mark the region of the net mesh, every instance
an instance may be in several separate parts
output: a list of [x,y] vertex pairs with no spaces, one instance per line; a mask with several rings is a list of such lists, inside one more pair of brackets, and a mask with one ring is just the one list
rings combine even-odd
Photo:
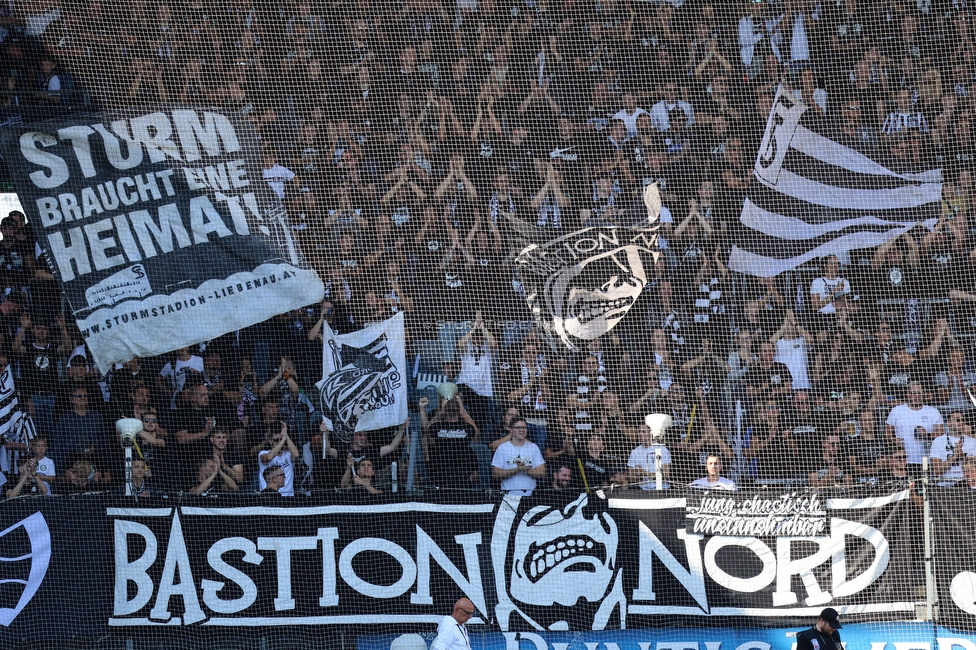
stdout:
[[[6,647],[73,643],[80,647],[302,647],[427,650],[458,598],[469,598],[471,648],[659,648],[701,643],[784,648],[806,640],[793,636],[833,607],[850,647],[976,647],[976,553],[971,540],[976,473],[972,383],[976,318],[973,159],[973,26],[969,2],[512,0],[210,2],[41,0],[0,5],[0,106],[5,156],[0,249],[0,419],[5,502],[0,507],[0,635]],[[173,308],[191,310],[186,274],[223,280],[250,249],[204,245],[258,233],[325,292],[281,309],[273,298],[239,298],[290,276],[257,270],[195,298],[209,307],[176,329],[143,324],[119,352],[123,323],[148,319],[136,306],[93,321],[89,310],[142,299],[141,273],[157,263]],[[197,192],[181,215],[150,203]],[[123,430],[135,427],[129,488]],[[233,296],[237,312],[210,309]]]

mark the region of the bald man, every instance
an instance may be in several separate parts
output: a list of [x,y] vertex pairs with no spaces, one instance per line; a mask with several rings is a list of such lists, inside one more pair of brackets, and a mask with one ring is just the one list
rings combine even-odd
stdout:
[[468,598],[462,598],[456,602],[452,614],[443,618],[438,625],[437,635],[429,650],[471,650],[470,640],[465,625],[474,614],[475,609],[473,604]]

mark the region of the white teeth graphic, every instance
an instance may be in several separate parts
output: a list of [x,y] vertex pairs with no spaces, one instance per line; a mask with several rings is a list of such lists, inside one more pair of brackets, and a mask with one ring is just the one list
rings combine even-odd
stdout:
[[599,303],[591,303],[589,308],[583,309],[578,312],[577,317],[583,321],[588,321],[604,315],[610,312],[626,308],[634,302],[632,298],[626,297],[607,302]]
[[572,556],[584,553],[586,548],[594,549],[594,542],[583,539],[574,539],[562,538],[550,542],[544,547],[530,553],[531,557],[527,557],[526,562],[531,578],[540,579],[552,568],[558,563]]

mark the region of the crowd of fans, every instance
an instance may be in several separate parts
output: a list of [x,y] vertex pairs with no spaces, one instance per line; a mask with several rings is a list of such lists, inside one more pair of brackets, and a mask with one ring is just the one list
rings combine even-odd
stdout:
[[[971,435],[972,344],[976,318],[973,158],[974,25],[967,4],[790,0],[769,2],[472,0],[326,1],[146,3],[52,0],[0,8],[0,71],[7,76],[6,111],[56,103],[68,110],[83,97],[106,110],[166,103],[213,105],[245,115],[259,134],[265,179],[285,204],[297,240],[328,288],[324,303],[162,358],[132,360],[103,377],[91,364],[77,329],[66,319],[53,278],[36,260],[35,244],[21,214],[0,221],[3,351],[40,435],[31,442],[8,440],[1,455],[10,495],[118,488],[121,452],[112,423],[121,416],[143,419],[134,479],[139,491],[185,490],[199,494],[257,489],[289,494],[315,487],[382,492],[413,447],[420,484],[445,488],[655,486],[659,451],[666,485],[734,486],[722,468],[740,484],[804,481],[816,487],[917,478],[926,455],[939,482],[976,487],[976,440]],[[781,84],[820,116],[824,134],[901,172],[942,167],[945,179],[942,217],[876,249],[852,251],[765,281],[728,270],[730,243],[776,90]],[[624,321],[576,355],[553,349],[533,328],[515,258],[514,232],[525,223],[554,238],[589,225],[632,224],[647,216],[641,190],[655,181],[663,193],[661,256]],[[342,440],[318,421],[322,323],[344,333],[402,312],[406,315],[409,354],[425,369],[460,385],[460,399],[438,401],[411,388],[411,423]],[[652,438],[644,414],[668,413],[674,422],[663,439]]]

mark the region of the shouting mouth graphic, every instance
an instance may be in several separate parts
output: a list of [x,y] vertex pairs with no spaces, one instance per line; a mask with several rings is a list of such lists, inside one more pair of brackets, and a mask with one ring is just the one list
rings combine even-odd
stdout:
[[564,341],[595,339],[609,331],[626,315],[642,292],[646,281],[646,276],[637,246],[626,246],[592,258],[557,275],[548,288],[555,329]]
[[584,517],[583,510],[587,503],[587,495],[582,495],[561,511],[545,506],[537,506],[524,514],[515,534],[515,559],[512,569],[511,592],[516,599],[527,604],[550,605],[557,603],[566,606],[574,605],[580,598],[593,602],[603,599],[614,575],[614,561],[617,543],[617,528],[612,518],[607,513],[589,518]]
[[529,552],[531,559],[526,558],[525,564],[529,566],[529,579],[534,582],[540,579],[558,563],[570,558],[577,561],[561,566],[561,570],[568,571],[573,570],[577,567],[586,572],[595,572],[591,559],[583,554],[593,553],[600,565],[605,562],[605,550],[602,544],[597,544],[593,540],[579,536],[560,538],[552,541],[544,547],[538,546],[534,542],[530,545]]
[[[599,319],[606,323],[617,320],[623,317],[634,303],[635,299],[630,295],[625,295],[615,299],[611,296],[618,295],[621,289],[617,287],[618,277],[613,276],[602,291],[591,291],[579,289],[571,290],[568,303],[568,320],[574,320],[581,326],[585,327],[593,321]],[[639,292],[642,286],[635,281],[624,283],[623,290],[628,291],[635,290]]]

